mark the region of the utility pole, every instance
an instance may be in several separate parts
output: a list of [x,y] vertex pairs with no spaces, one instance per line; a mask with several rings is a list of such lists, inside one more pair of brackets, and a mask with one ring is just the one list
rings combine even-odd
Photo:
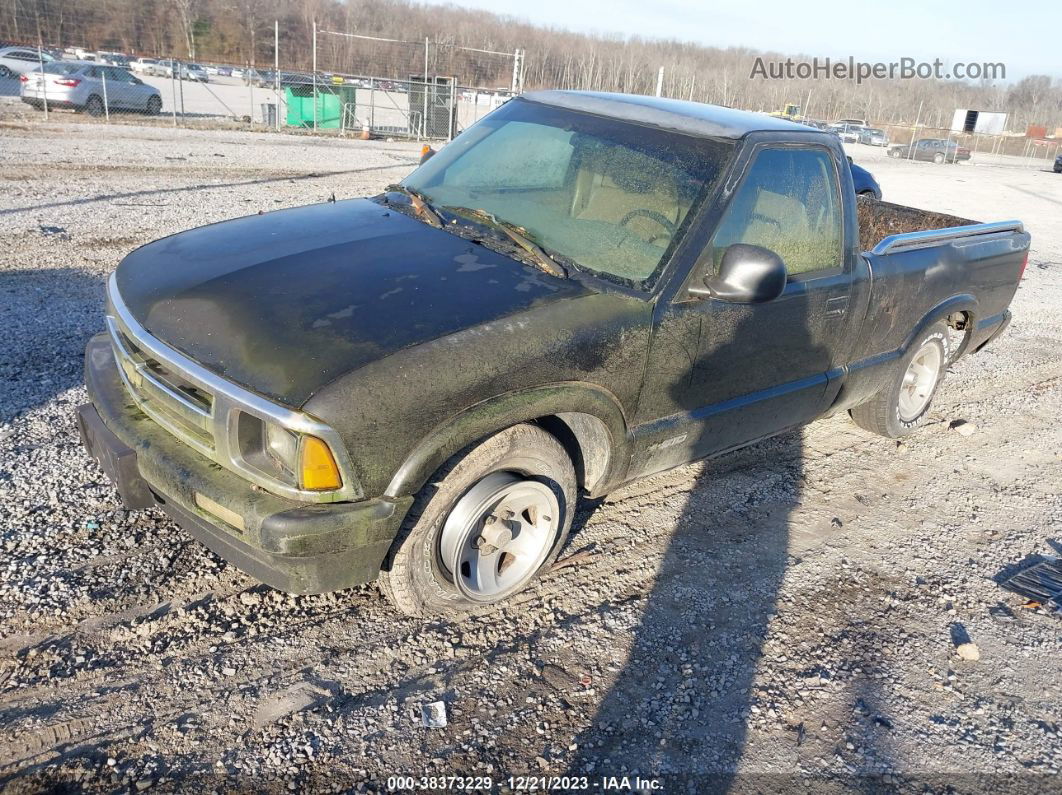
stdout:
[[662,94],[662,87],[664,75],[664,68],[662,65],[659,69],[657,79],[655,94],[655,96],[660,97]]
[[427,137],[428,96],[428,70],[429,48],[429,39],[425,36],[424,45],[424,72],[423,76],[424,80],[423,107],[421,123],[421,131],[424,137]]
[[275,91],[275,102],[276,106],[275,115],[275,128],[279,133],[280,125],[280,106],[281,108],[280,93],[279,60],[279,22],[275,19],[274,26],[274,69]]
[[312,65],[313,73],[313,129],[316,133],[318,127],[317,90],[317,30],[316,19],[313,19],[313,26],[312,44],[313,48],[313,61]]

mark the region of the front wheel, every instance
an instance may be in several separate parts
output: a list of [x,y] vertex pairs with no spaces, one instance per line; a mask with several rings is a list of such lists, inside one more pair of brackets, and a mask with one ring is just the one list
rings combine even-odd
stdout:
[[577,496],[576,474],[570,457],[556,437],[534,425],[520,424],[502,431],[450,459],[419,494],[378,578],[382,591],[399,611],[414,616],[459,615],[477,607],[497,603],[525,588],[556,559],[570,529]]
[[950,357],[948,327],[942,322],[937,322],[921,335],[900,361],[886,385],[868,401],[850,410],[850,415],[855,423],[865,429],[889,438],[896,438],[909,434],[924,422]]
[[945,163],[946,158],[944,154],[940,153],[936,153],[933,158],[933,162],[937,164],[941,164]]
[[162,106],[161,98],[156,95],[152,95],[147,102],[147,111],[148,115],[155,116],[160,115]]

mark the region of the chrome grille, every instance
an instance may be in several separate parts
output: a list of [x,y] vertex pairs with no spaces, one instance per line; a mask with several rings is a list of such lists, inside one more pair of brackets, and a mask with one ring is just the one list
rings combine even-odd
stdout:
[[[220,377],[153,337],[130,314],[117,290],[116,279],[113,273],[108,283],[107,328],[120,375],[131,397],[147,416],[178,439],[220,465],[281,496],[312,502],[331,502],[361,498],[363,494],[352,473],[345,447],[335,430],[309,415],[278,405]],[[280,426],[294,433],[316,436],[328,444],[342,475],[342,488],[332,491],[308,491],[278,480],[244,457],[240,450],[239,418],[243,413]]]
[[218,449],[214,436],[213,395],[205,389],[196,385],[169,365],[142,350],[119,325],[115,317],[109,315],[107,323],[117,363],[126,387],[144,412],[176,437],[202,452],[212,455]]

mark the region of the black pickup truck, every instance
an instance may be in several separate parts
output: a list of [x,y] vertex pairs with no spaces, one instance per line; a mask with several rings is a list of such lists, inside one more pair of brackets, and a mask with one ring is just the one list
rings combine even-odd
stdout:
[[187,231],[144,246],[127,256],[109,280],[105,331],[87,344],[86,375],[91,402],[78,410],[83,439],[131,509],[159,506],[192,535],[257,578],[292,593],[339,589],[375,579],[399,609],[416,615],[459,611],[510,596],[550,565],[565,542],[579,493],[599,497],[627,481],[732,449],[842,410],[868,430],[896,438],[922,422],[949,362],[980,349],[1003,330],[1027,257],[1030,237],[1016,221],[983,224],[856,197],[842,147],[833,135],[769,117],[686,102],[632,96],[550,91],[518,97],[471,127],[405,179],[378,196],[273,212]]

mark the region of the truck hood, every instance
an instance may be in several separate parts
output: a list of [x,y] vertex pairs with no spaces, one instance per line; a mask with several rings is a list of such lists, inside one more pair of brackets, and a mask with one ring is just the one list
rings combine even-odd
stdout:
[[525,310],[537,304],[575,298],[590,292],[582,283],[557,278],[364,198],[280,211],[223,222],[170,236],[137,249],[123,260],[115,274],[118,292],[130,312],[151,334],[220,375],[290,406],[299,407],[317,390],[339,376],[405,348]]

